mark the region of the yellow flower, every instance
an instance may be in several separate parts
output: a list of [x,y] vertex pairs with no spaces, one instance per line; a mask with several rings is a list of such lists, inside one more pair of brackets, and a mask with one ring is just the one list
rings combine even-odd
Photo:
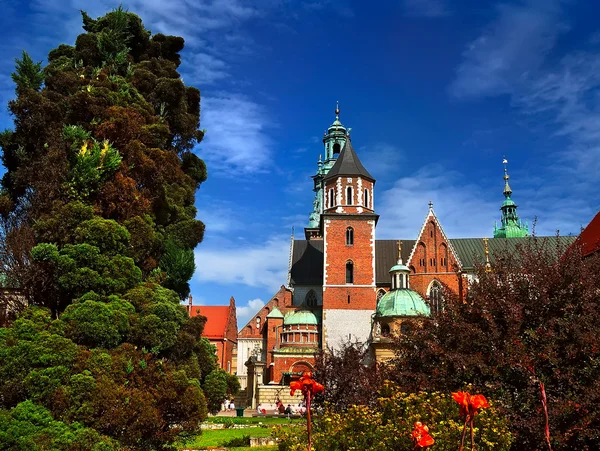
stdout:
[[109,149],[109,142],[108,140],[104,140],[103,143],[103,147],[101,151],[101,156],[104,157],[104,156]]
[[85,77],[84,74],[81,74],[80,77],[82,79],[86,78]]
[[87,91],[90,92],[91,92],[91,85],[87,85]]
[[87,153],[87,146],[88,146],[87,142],[84,142],[79,153],[80,156],[85,156]]

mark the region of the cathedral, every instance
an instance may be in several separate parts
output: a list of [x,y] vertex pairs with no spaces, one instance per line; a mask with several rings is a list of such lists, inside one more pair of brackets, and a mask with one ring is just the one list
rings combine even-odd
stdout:
[[[347,129],[339,120],[340,109],[336,108],[335,119],[323,136],[324,158],[319,157],[316,174],[312,178],[315,197],[303,239],[291,238],[287,281],[265,306],[238,333],[237,373],[244,387],[249,359],[264,365],[261,384],[285,384],[290,376],[313,368],[315,354],[319,349],[334,348],[347,341],[369,344],[377,360],[387,358],[390,353],[386,346],[390,335],[410,326],[410,319],[434,314],[443,308],[442,284],[463,297],[473,276],[476,262],[490,262],[495,251],[511,248],[529,236],[528,226],[520,221],[510,186],[505,159],[503,201],[501,208],[501,224],[493,227],[493,238],[448,238],[431,202],[424,208],[425,218],[421,228],[411,237],[400,237],[396,240],[380,240],[376,238],[377,223],[376,182],[355,151]],[[574,238],[561,236],[567,246]]]

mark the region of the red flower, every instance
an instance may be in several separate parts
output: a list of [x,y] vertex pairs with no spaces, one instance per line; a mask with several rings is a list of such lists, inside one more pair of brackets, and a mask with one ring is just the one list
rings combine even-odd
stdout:
[[434,444],[434,439],[430,436],[428,431],[428,427],[420,422],[414,422],[414,429],[412,432],[412,437],[416,447],[425,448]]
[[304,395],[309,392],[313,395],[320,392],[324,392],[324,386],[313,379],[311,372],[305,372],[299,379],[294,381],[290,382],[290,393],[292,397],[296,390],[301,390]]
[[471,395],[467,392],[456,392],[452,394],[453,399],[459,404],[460,408],[460,415],[466,417],[467,415],[472,416],[478,413],[478,409],[490,407],[486,398],[482,394],[476,395]]

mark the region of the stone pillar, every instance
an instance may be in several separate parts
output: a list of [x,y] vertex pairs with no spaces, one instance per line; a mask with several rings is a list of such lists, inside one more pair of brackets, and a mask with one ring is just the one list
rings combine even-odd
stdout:
[[247,394],[248,406],[255,410],[257,406],[258,392],[258,385],[262,385],[264,382],[265,362],[258,360],[256,356],[251,356],[245,364],[248,368],[248,377]]

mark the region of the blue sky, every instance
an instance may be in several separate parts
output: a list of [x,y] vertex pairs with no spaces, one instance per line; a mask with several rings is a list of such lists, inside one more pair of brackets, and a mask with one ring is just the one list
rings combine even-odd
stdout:
[[[197,271],[191,283],[195,303],[207,305],[226,304],[230,296],[236,297],[241,324],[286,282],[291,227],[301,238],[312,206],[312,176],[322,147],[320,137],[334,118],[335,101],[340,100],[341,122],[352,129],[353,143],[366,167],[377,178],[375,206],[380,216],[378,238],[416,239],[430,199],[449,237],[491,236],[502,198],[502,156],[508,157],[511,184],[521,217],[537,223],[537,234],[578,233],[600,208],[600,26],[598,20],[600,5],[596,0],[568,1],[400,0],[375,2],[335,0],[292,1],[288,0],[131,0],[122,4],[141,16],[150,31],[184,36],[186,42],[181,69],[185,83],[197,86],[202,92],[202,127],[207,129],[206,139],[195,151],[208,163],[209,178],[197,194],[198,217],[207,224],[205,240],[196,250]],[[5,106],[15,91],[9,75],[22,48],[41,61],[58,43],[72,43],[81,30],[79,8],[96,17],[118,5],[119,1],[41,0],[27,2],[0,0],[0,103]],[[11,126],[5,108],[0,111],[0,128]]]

